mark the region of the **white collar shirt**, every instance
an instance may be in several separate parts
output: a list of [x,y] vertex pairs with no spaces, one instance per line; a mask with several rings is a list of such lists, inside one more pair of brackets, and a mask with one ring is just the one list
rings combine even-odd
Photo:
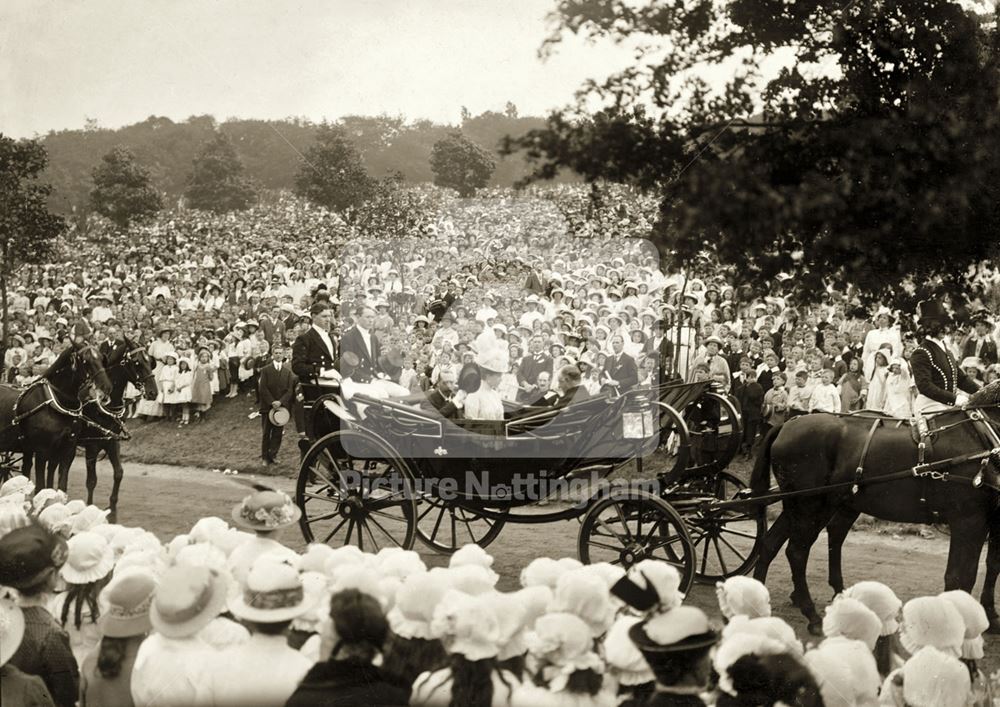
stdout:
[[332,341],[328,332],[313,324],[312,328],[320,337],[327,349],[332,359],[334,353],[334,349]]

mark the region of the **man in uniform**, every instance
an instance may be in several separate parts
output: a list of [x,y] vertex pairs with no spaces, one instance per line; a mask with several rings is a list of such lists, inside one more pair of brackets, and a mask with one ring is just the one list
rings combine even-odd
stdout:
[[968,400],[968,394],[975,392],[979,387],[959,367],[954,357],[944,344],[943,339],[948,318],[946,310],[938,301],[924,301],[919,308],[919,325],[923,333],[923,339],[911,355],[910,363],[914,383],[918,392],[913,409],[919,414],[946,410],[953,406],[963,406]]
[[332,310],[326,304],[316,304],[311,308],[312,326],[296,338],[292,350],[292,372],[304,383],[315,385],[320,378],[330,379],[335,377],[330,371],[335,369],[338,359],[338,353],[336,344],[329,333],[332,317]]

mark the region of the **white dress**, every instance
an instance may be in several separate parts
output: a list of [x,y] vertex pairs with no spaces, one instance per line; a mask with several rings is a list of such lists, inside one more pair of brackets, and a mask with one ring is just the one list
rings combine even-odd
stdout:
[[131,677],[131,692],[136,707],[195,707],[212,704],[210,688],[210,663],[216,652],[197,636],[172,640],[154,632],[143,641],[138,650]]
[[[82,665],[84,659],[92,649],[99,644],[102,636],[101,631],[91,614],[85,601],[81,608],[81,627],[76,629],[75,618],[75,607],[70,607],[64,628],[68,635],[71,649],[78,665]],[[59,624],[62,620],[62,612],[67,595],[64,591],[54,596],[49,606],[49,611]]]
[[465,403],[465,415],[466,419],[489,420],[502,420],[504,416],[504,410],[500,393],[483,383],[477,391],[467,396]]
[[882,410],[893,417],[904,418],[910,418],[913,414],[913,397],[911,391],[912,383],[908,371],[903,370],[898,374],[889,373],[886,379],[885,392],[885,399]]
[[289,647],[284,636],[269,636],[253,633],[245,643],[217,652],[211,661],[218,667],[212,668],[210,690],[214,705],[224,707],[244,705],[253,705],[261,707],[280,707],[285,704],[312,665],[309,659],[299,651]]

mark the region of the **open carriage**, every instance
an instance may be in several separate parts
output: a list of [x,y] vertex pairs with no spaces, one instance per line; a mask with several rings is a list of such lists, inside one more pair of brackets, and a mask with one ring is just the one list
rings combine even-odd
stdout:
[[627,566],[650,556],[678,565],[687,587],[695,578],[711,580],[750,569],[765,528],[762,514],[738,510],[715,510],[703,501],[733,499],[744,485],[723,470],[738,449],[742,429],[735,405],[705,382],[637,389],[620,396],[604,395],[562,408],[509,408],[503,421],[451,420],[413,399],[394,400],[348,380],[320,391],[306,410],[311,445],[300,467],[295,500],[302,510],[301,528],[306,540],[375,550],[388,546],[411,548],[417,540],[445,554],[471,542],[486,546],[497,537],[506,523],[543,523],[578,519],[578,554],[583,562],[606,561]]

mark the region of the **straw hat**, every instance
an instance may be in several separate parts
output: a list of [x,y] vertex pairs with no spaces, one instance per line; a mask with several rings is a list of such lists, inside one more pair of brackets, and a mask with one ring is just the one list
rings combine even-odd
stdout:
[[0,598],[0,666],[5,665],[18,649],[23,638],[25,627],[24,617],[22,611],[12,596],[5,595]]
[[271,531],[292,525],[298,521],[301,516],[301,511],[292,501],[288,495],[280,491],[268,489],[269,490],[259,490],[247,496],[233,508],[232,517],[236,524],[246,529],[260,531]]
[[227,583],[221,574],[208,568],[176,565],[165,572],[155,592],[150,614],[151,622],[156,631],[168,638],[181,638],[192,636],[206,626],[222,611],[227,599]]
[[102,592],[102,600],[107,607],[98,620],[99,628],[104,636],[118,638],[143,635],[150,632],[152,626],[149,615],[157,582],[153,574],[145,570],[136,569],[122,576],[117,575]]
[[68,554],[67,561],[60,570],[60,574],[65,581],[72,584],[88,584],[104,577],[113,569],[115,561],[114,551],[105,538],[96,533],[83,531],[73,536],[68,542]]
[[291,564],[278,557],[265,554],[256,559],[247,575],[242,594],[232,599],[229,603],[230,612],[238,618],[261,623],[280,623],[291,620],[309,611],[318,599],[315,595],[307,594],[297,571]]

